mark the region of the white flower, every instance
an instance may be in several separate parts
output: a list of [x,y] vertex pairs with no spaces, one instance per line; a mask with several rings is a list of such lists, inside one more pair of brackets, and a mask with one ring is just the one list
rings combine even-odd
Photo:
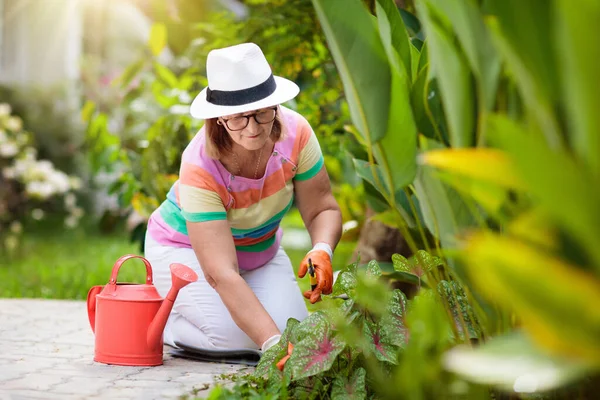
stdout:
[[25,159],[18,159],[14,161],[15,178],[20,178],[24,177],[33,166],[33,162],[31,160]]
[[18,154],[19,150],[19,148],[15,142],[5,142],[1,144],[0,145],[0,156],[1,156],[5,158],[11,158]]
[[36,181],[47,181],[51,180],[51,177],[54,172],[53,164],[49,161],[45,160],[38,161],[32,160],[27,160],[26,170],[23,176],[27,182]]
[[3,129],[0,129],[0,144],[8,140],[8,137],[6,133]]
[[44,211],[38,208],[37,208],[33,210],[32,211],[31,215],[34,220],[38,220],[38,221],[44,218]]
[[21,131],[22,127],[22,121],[20,118],[16,117],[9,117],[6,122],[5,124],[6,128],[15,132]]
[[53,185],[47,182],[32,181],[26,184],[26,191],[30,196],[44,200],[52,196],[55,192]]
[[70,189],[70,184],[68,175],[61,171],[54,170],[49,174],[48,180],[53,186],[56,192],[61,193],[67,193]]
[[0,103],[0,116],[9,115],[12,113],[12,109],[10,105],[6,103]]
[[20,234],[21,233],[23,229],[22,224],[18,221],[13,221],[10,226],[10,231],[16,234]]

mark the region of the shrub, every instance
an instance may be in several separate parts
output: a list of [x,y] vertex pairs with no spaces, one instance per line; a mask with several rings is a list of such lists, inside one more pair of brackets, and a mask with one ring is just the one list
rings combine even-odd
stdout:
[[44,218],[47,213],[60,213],[64,218],[65,227],[76,227],[84,211],[77,206],[77,199],[75,192],[82,186],[79,178],[71,176],[56,168],[51,161],[38,159],[34,141],[32,133],[23,129],[23,121],[17,116],[13,115],[10,104],[2,103],[0,107],[0,248],[4,248],[9,254],[13,253],[18,249],[20,237],[24,229],[23,224],[27,219],[40,220]]

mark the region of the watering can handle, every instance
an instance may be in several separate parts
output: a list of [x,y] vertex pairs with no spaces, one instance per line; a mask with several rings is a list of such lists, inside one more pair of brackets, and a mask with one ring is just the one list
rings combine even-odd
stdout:
[[130,259],[136,258],[140,259],[144,262],[146,269],[147,276],[146,277],[146,283],[151,285],[153,282],[153,278],[152,269],[150,264],[148,260],[141,256],[130,254],[120,257],[114,264],[109,284],[115,285],[117,281],[117,276],[120,268],[124,262]]

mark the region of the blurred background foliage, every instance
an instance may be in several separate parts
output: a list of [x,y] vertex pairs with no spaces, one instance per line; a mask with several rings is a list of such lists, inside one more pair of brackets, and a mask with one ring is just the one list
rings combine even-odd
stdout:
[[[591,39],[600,36],[600,5],[594,1],[438,0],[256,0],[212,2],[150,0],[137,4],[152,21],[144,46],[136,46],[123,70],[98,77],[93,56],[83,61],[84,103],[77,116],[86,124],[80,135],[68,135],[70,145],[53,147],[84,155],[87,164],[73,168],[49,143],[60,143],[59,135],[39,146],[43,155],[67,172],[83,178],[82,192],[101,193],[118,200],[113,208],[86,217],[82,227],[47,240],[57,222],[30,222],[33,232],[23,239],[22,248],[48,257],[36,262],[44,272],[49,262],[65,266],[39,275],[27,285],[0,284],[0,295],[84,298],[89,286],[107,278],[112,253],[139,252],[148,215],[163,200],[178,171],[180,152],[202,125],[188,116],[188,104],[206,83],[204,65],[209,50],[251,40],[261,46],[275,73],[298,82],[302,93],[288,105],[305,115],[319,136],[345,224],[344,240],[336,254],[336,268],[347,274],[338,284],[337,295],[312,308],[338,322],[326,331],[345,345],[336,365],[315,369],[312,375],[297,383],[273,371],[265,376],[244,376],[234,388],[214,390],[211,398],[306,396],[298,387],[312,389],[313,398],[367,398],[426,399],[432,398],[593,399],[599,384],[600,350],[600,251],[597,245],[600,163],[600,87],[596,76],[600,66],[600,52]],[[57,248],[87,249],[95,257],[73,255],[70,262],[89,263],[97,279],[74,290],[55,291],[57,286],[70,286],[69,261],[51,259]],[[307,249],[298,213],[294,211],[284,220],[294,266]],[[0,268],[0,282],[13,282],[32,264],[18,257]],[[23,193],[25,185],[4,172],[3,190],[10,178],[11,193]],[[393,289],[401,289],[406,298],[401,313],[390,298]],[[21,231],[12,218],[0,231],[2,239]],[[375,276],[375,281],[346,266],[351,262]],[[395,316],[397,323],[378,325],[379,317]],[[1,157],[3,171],[19,156]],[[102,50],[102,43],[88,37],[86,46]],[[390,335],[390,325],[407,336]]]
[[[89,122],[86,138],[86,144],[93,172],[110,176],[112,181],[107,183],[110,193],[118,194],[122,208],[132,205],[140,221],[144,221],[166,195],[178,172],[181,150],[201,126],[202,121],[196,121],[187,115],[187,107],[197,92],[206,85],[204,66],[209,50],[251,40],[262,47],[275,72],[298,83],[302,93],[289,105],[307,117],[321,140],[327,167],[334,183],[335,194],[342,207],[344,222],[351,222],[348,237],[351,246],[364,220],[365,206],[362,184],[356,175],[349,154],[363,151],[352,135],[344,135],[350,119],[340,80],[311,3],[304,1],[252,1],[246,3],[248,17],[243,19],[231,12],[216,9],[205,14],[201,21],[192,24],[194,35],[180,35],[181,23],[174,25],[160,21],[153,26],[146,51],[127,68],[112,84],[121,100],[116,104],[112,101],[106,105],[89,100],[82,110],[83,118]],[[176,41],[171,49],[173,55],[164,62],[160,59],[166,48],[172,41]],[[349,251],[340,251],[340,265],[344,265],[353,249],[347,246]],[[182,5],[175,18],[182,16],[187,6]],[[142,240],[143,228],[137,231],[137,240]],[[281,21],[295,21],[291,25]]]

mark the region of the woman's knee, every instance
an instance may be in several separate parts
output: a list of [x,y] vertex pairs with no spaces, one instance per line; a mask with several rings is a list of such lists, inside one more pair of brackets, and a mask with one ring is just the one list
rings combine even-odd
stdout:
[[224,315],[215,323],[207,324],[201,327],[196,325],[179,314],[169,325],[169,334],[175,344],[179,343],[190,346],[209,349],[228,349],[251,348],[258,348],[258,347],[235,323],[228,315]]

